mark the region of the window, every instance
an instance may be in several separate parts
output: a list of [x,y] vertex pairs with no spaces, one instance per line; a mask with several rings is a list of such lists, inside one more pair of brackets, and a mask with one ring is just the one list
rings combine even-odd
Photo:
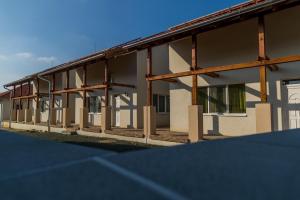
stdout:
[[156,112],[161,113],[166,113],[170,112],[170,99],[169,95],[162,95],[154,94],[153,97],[153,106],[157,107],[156,108]]
[[93,96],[88,98],[89,100],[88,99],[89,106],[88,104],[89,110],[89,112],[92,113],[100,113],[101,111],[101,103],[100,98],[96,96]]
[[207,87],[203,87],[198,89],[198,100],[200,105],[203,105],[203,109],[204,113],[245,113],[246,111],[245,85],[243,84],[238,84],[234,85],[222,86]]
[[218,87],[213,87],[209,88],[209,108],[211,113],[222,113],[226,112],[226,87],[224,86],[216,86]]
[[244,113],[246,112],[246,108],[245,91],[245,85],[241,84],[237,84],[239,85],[232,85],[228,86],[229,107],[229,112],[232,113]]

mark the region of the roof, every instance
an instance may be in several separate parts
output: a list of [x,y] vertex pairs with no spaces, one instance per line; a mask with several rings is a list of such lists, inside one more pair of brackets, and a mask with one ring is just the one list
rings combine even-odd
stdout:
[[161,43],[166,43],[170,40],[177,40],[175,39],[185,37],[184,32],[187,35],[196,30],[208,28],[215,28],[221,22],[227,21],[230,23],[235,20],[245,20],[247,15],[249,17],[252,13],[251,17],[264,12],[269,11],[274,12],[274,6],[297,3],[299,4],[299,0],[251,0],[214,13],[204,16],[195,19],[178,25],[173,27],[171,27],[167,30],[144,38],[140,38],[115,46],[111,48],[102,50],[98,52],[62,64],[45,70],[41,72],[31,75],[19,80],[10,83],[5,85],[6,87],[25,82],[34,78],[38,75],[47,75],[56,72],[72,69],[84,64],[91,63],[104,59],[108,57],[112,57],[116,55],[120,55],[141,49],[145,48],[150,45],[157,45]]

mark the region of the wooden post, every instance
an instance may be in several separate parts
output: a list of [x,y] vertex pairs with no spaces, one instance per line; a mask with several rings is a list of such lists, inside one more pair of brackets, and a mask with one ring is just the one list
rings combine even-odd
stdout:
[[[153,76],[152,75],[152,50],[150,46],[147,50],[147,77]],[[147,81],[147,106],[152,106],[152,81],[148,80]]]
[[[16,86],[14,84],[13,89],[13,97],[16,97]],[[15,101],[14,98],[12,104],[13,102],[13,110],[15,107]]]
[[[27,96],[29,96],[31,91],[30,92],[31,88],[31,84],[29,80],[28,83],[28,89]],[[27,109],[29,109],[30,105],[30,100],[31,99],[27,98]]]
[[[56,89],[56,77],[54,72],[52,75],[52,91],[54,92]],[[52,97],[52,108],[55,108],[55,95],[53,92]]]
[[[259,52],[259,59],[266,59],[266,55],[265,40],[265,30],[264,17],[262,16],[261,15],[258,19],[258,34]],[[267,90],[266,81],[267,77],[266,72],[266,66],[260,66],[259,70],[260,76],[260,90],[261,101],[262,103],[266,103],[267,101]]]
[[36,108],[39,108],[40,104],[39,106],[40,98],[40,82],[38,78],[37,79],[37,93],[36,91],[37,95],[36,106]]
[[[197,68],[197,37],[196,35],[192,35],[192,70],[196,70]],[[198,82],[197,75],[192,75],[192,105],[198,105],[197,90],[198,86]]]
[[[21,83],[20,86],[20,96],[21,98],[23,95],[23,83]],[[20,98],[19,101],[19,110],[22,110],[22,99]]]
[[[83,67],[83,86],[86,87],[87,85],[87,67],[85,64]],[[87,107],[87,93],[85,89],[83,92],[83,106],[84,108]]]
[[108,72],[109,74],[108,69],[108,60],[105,60],[105,74],[104,81],[106,85],[105,90],[105,107],[108,107],[109,105],[109,83],[108,76],[109,76]]
[[[69,70],[67,70],[66,73],[66,89],[69,89]],[[69,94],[67,91],[66,96],[66,107],[69,108]]]

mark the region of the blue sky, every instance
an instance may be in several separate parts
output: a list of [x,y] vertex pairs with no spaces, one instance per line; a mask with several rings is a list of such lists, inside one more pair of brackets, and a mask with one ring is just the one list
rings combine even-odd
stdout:
[[2,85],[6,83],[41,70],[85,55],[120,43],[140,37],[144,37],[164,30],[169,27],[192,19],[233,5],[242,2],[242,0],[28,0],[24,1],[16,0],[0,0],[0,89],[2,92]]

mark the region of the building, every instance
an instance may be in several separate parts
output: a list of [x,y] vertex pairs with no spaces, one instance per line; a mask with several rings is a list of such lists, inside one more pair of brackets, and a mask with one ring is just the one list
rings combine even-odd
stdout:
[[[300,2],[295,0],[257,0],[247,2],[173,27],[164,32],[148,37],[133,41],[51,68],[5,85],[12,88],[26,84],[33,87],[26,94],[21,90],[19,95],[13,95],[13,127],[32,129],[45,125],[49,118],[55,132],[72,127],[91,132],[93,127],[98,127],[103,132],[110,133],[120,127],[122,131],[131,130],[136,132],[143,130],[143,136],[150,137],[157,132],[157,128],[161,127],[173,133],[186,133],[191,141],[199,141],[205,134],[236,136],[286,129],[300,128],[300,70],[297,66],[300,60],[300,28],[297,24],[300,17]],[[44,79],[51,81],[49,85]],[[48,89],[51,90],[49,99]],[[20,106],[16,106],[17,101]]]

